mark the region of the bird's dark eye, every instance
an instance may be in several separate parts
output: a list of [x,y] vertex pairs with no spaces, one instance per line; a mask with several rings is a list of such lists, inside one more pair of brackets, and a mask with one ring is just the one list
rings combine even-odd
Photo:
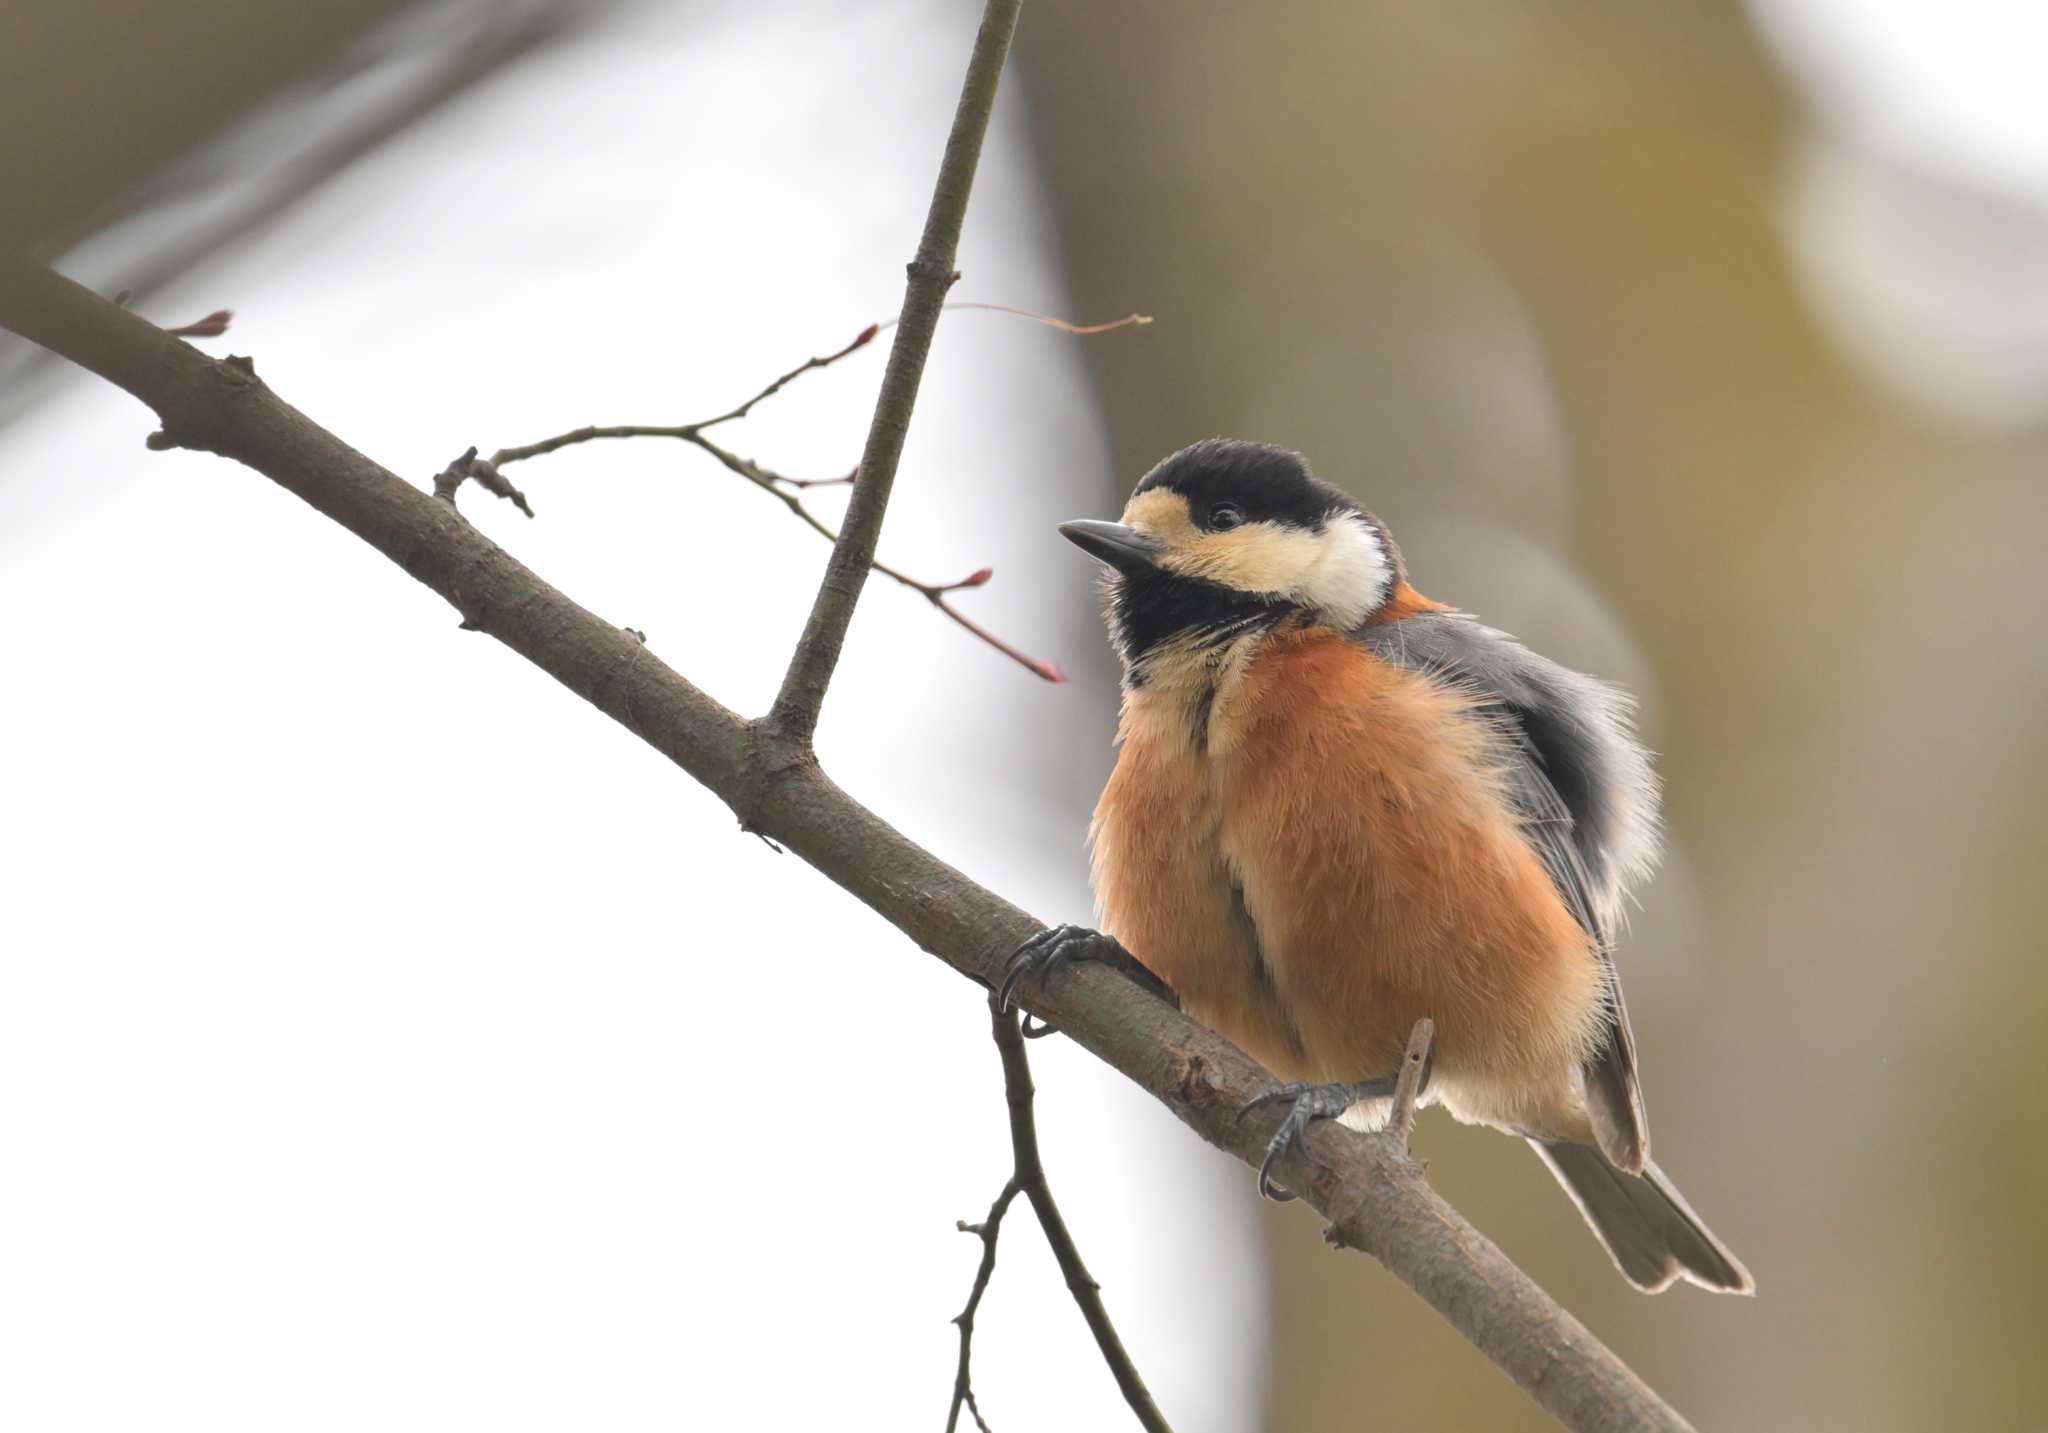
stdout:
[[1207,523],[1210,528],[1216,530],[1229,530],[1241,525],[1245,520],[1242,508],[1230,503],[1217,503],[1209,509]]

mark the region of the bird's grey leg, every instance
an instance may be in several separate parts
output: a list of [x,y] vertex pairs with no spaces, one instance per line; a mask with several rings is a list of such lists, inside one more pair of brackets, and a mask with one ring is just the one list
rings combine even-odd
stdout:
[[[1316,1084],[1301,1082],[1283,1083],[1258,1095],[1239,1110],[1238,1117],[1270,1104],[1286,1102],[1290,1108],[1272,1137],[1258,1171],[1258,1187],[1263,1197],[1285,1203],[1299,1197],[1278,1187],[1271,1180],[1272,1167],[1300,1137],[1309,1124],[1317,1120],[1337,1118],[1360,1101],[1395,1097],[1401,1081],[1398,1073],[1361,1082]],[[1433,1064],[1433,1049],[1427,1046],[1415,1094],[1426,1089]]]

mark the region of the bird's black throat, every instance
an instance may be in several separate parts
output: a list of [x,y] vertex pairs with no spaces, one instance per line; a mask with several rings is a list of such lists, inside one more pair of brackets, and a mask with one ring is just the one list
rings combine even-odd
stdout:
[[1107,601],[1110,632],[1133,687],[1145,684],[1145,659],[1170,642],[1182,641],[1198,647],[1226,642],[1248,633],[1267,630],[1302,610],[1298,604],[1273,595],[1248,593],[1203,579],[1184,576],[1154,568],[1113,574],[1108,584]]

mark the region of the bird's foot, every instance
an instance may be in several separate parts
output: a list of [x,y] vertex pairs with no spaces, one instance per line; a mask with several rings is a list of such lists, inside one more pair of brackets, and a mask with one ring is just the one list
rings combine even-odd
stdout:
[[[1079,961],[1092,961],[1109,966],[1178,1009],[1179,1001],[1175,991],[1134,957],[1115,938],[1085,927],[1064,924],[1045,929],[1022,944],[1011,958],[1005,978],[997,993],[999,1008],[1008,1011],[1015,989],[1026,980],[1034,980],[1042,989],[1045,980],[1059,968]],[[1032,1025],[1027,1016],[1024,1033],[1033,1039],[1056,1031],[1051,1024]]]
[[1290,1108],[1269,1142],[1258,1172],[1258,1189],[1264,1197],[1282,1203],[1299,1197],[1274,1185],[1271,1179],[1271,1170],[1313,1121],[1337,1118],[1361,1101],[1394,1096],[1398,1077],[1389,1076],[1362,1082],[1314,1084],[1301,1082],[1284,1083],[1262,1093],[1238,1110],[1238,1118],[1267,1105],[1286,1102]]

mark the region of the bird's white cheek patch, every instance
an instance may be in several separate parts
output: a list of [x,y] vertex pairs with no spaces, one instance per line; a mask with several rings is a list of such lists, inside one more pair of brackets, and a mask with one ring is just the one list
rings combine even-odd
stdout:
[[1302,573],[1295,590],[1297,599],[1340,627],[1355,626],[1387,599],[1391,587],[1392,569],[1382,541],[1370,525],[1352,513],[1333,518],[1318,537],[1316,559]]

